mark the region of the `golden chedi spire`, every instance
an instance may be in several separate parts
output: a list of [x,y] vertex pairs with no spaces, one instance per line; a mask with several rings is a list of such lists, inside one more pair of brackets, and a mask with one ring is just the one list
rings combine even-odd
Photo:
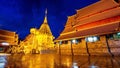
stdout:
[[52,33],[49,26],[47,22],[47,10],[46,8],[44,21],[39,30],[41,34],[47,34],[52,36]]
[[47,10],[46,8],[45,15],[44,22],[42,23],[47,23]]
[[54,41],[53,43],[54,36],[53,36],[49,26],[47,22],[47,9],[45,12],[45,16],[43,24],[41,25],[39,29],[33,28],[30,29],[30,34],[28,35],[24,41],[21,41],[23,42],[19,44],[22,46],[23,46],[24,50],[23,49],[24,53],[42,53],[42,51],[47,50],[51,48],[54,48]]

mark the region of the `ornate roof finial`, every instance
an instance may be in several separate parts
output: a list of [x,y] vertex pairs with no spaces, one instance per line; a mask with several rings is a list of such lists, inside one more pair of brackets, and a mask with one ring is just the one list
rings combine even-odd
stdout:
[[46,7],[45,14],[47,17],[47,9]]
[[47,7],[45,11],[45,16],[44,23],[47,23]]

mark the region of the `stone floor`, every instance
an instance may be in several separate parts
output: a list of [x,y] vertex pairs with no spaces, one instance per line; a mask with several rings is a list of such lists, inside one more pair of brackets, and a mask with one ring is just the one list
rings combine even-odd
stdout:
[[94,56],[89,57],[87,56],[65,56],[64,54],[64,56],[52,54],[45,54],[39,55],[41,54],[24,55],[19,54],[15,55],[2,55],[4,54],[0,55],[0,68],[120,68],[120,57],[109,57],[103,56],[105,57],[98,56],[100,57]]

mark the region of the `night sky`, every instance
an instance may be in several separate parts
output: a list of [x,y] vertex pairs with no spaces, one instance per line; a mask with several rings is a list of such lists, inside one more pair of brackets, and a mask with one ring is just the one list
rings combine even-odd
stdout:
[[0,29],[11,30],[9,31],[14,31],[18,34],[20,39],[24,39],[30,32],[29,30],[34,27],[35,28],[39,28],[42,23],[43,23],[45,14],[45,10],[47,7],[48,13],[47,17],[48,19],[48,23],[51,29],[53,35],[57,38],[63,30],[66,22],[67,21],[67,17],[72,15],[76,13],[76,9],[77,10],[91,4],[96,2],[100,0],[0,0]]

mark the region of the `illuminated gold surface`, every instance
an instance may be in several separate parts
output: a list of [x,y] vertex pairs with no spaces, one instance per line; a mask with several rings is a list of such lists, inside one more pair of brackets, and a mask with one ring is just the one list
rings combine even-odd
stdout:
[[50,54],[44,54],[40,55],[42,54],[26,55],[22,55],[18,54],[16,55],[0,56],[0,60],[1,58],[0,62],[1,62],[0,68],[120,68],[119,61],[120,63],[120,57],[104,57],[106,56],[102,57],[92,56],[93,57],[81,56],[67,56],[63,55],[65,56]]
[[[31,28],[30,32],[31,32],[30,36],[24,40],[27,40],[25,41],[24,41],[19,45],[24,46],[24,53],[41,53],[43,49],[44,50],[47,50],[54,47],[53,38],[54,40],[54,38],[48,25],[46,21],[45,20],[44,22],[41,26],[39,30],[35,28]],[[44,19],[46,20],[46,18]]]
[[24,39],[26,40],[21,41],[19,45],[20,46],[14,47],[13,47],[10,49],[8,50],[11,50],[11,53],[22,53],[26,54],[31,53],[40,53],[40,54],[46,51],[48,51],[54,49],[54,41],[53,43],[54,36],[53,36],[51,31],[47,22],[47,20],[46,15],[43,23],[39,29],[33,28],[30,29],[30,34]]

